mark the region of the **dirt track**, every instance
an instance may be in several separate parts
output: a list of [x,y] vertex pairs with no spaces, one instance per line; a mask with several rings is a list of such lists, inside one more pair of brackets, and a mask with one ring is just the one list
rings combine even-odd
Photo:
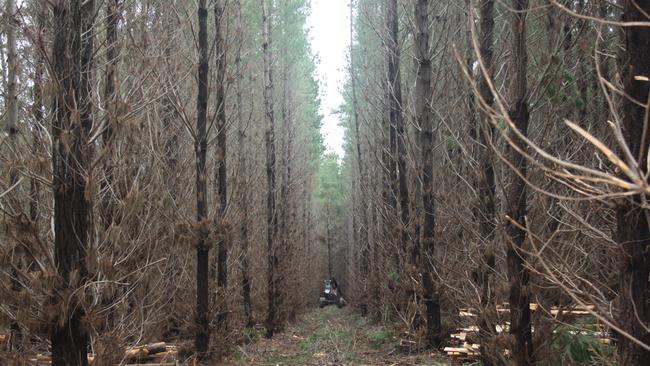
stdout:
[[445,365],[441,360],[435,360],[427,354],[415,355],[400,355],[395,352],[395,345],[398,340],[393,335],[392,329],[385,326],[372,324],[349,308],[338,309],[332,305],[323,309],[316,309],[308,313],[301,319],[288,327],[286,331],[275,336],[271,340],[262,338],[255,342],[238,348],[234,355],[225,361],[224,365],[310,365],[315,366],[352,365]]

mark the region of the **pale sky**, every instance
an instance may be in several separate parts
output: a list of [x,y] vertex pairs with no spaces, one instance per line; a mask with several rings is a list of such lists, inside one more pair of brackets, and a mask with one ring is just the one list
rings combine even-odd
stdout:
[[349,46],[349,0],[311,0],[311,13],[306,24],[310,27],[310,32],[312,49],[320,61],[317,65],[316,71],[320,82],[321,112],[324,118],[321,130],[327,150],[337,153],[339,157],[343,157],[344,153],[343,146],[344,130],[339,125],[339,119],[334,113],[343,102],[342,89],[346,77],[347,57]]

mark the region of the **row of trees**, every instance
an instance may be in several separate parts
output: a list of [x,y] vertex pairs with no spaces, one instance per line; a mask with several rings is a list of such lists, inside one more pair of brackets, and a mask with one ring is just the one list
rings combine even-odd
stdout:
[[[228,345],[244,339],[252,325],[263,322],[269,338],[316,297],[322,276],[336,275],[363,313],[378,319],[398,319],[428,347],[439,347],[458,324],[458,308],[476,309],[483,364],[564,363],[555,338],[558,325],[573,321],[568,314],[551,315],[550,306],[589,305],[590,319],[614,333],[620,365],[650,364],[650,340],[648,183],[649,0],[526,0],[496,1],[358,0],[351,3],[349,78],[340,117],[347,130],[345,160],[323,153],[314,60],[305,28],[309,7],[305,0],[223,1],[86,0],[22,1],[4,0],[0,44],[3,134],[0,138],[0,207],[2,214],[0,241],[0,325],[11,334],[10,350],[1,357],[19,362],[23,354],[51,346],[55,365],[85,365],[90,350],[100,365],[119,362],[125,346],[143,341],[196,338],[191,350],[202,361],[225,354]],[[510,312],[497,311],[507,301]]]
[[0,42],[2,80],[0,106],[4,131],[0,139],[0,207],[2,211],[0,242],[0,293],[2,297],[0,328],[11,334],[10,345],[1,358],[20,363],[25,354],[51,348],[54,365],[86,365],[88,351],[96,355],[95,364],[110,365],[120,362],[124,347],[146,341],[196,338],[192,351],[201,361],[224,355],[229,345],[244,339],[254,324],[263,322],[270,337],[316,296],[321,277],[326,274],[326,249],[318,244],[327,228],[320,219],[322,200],[316,199],[323,148],[315,67],[305,24],[310,9],[306,0],[250,1],[57,0],[52,2],[3,0]]
[[[352,7],[350,70],[343,115],[347,133],[347,152],[343,167],[349,182],[347,218],[350,229],[349,270],[356,279],[359,309],[378,318],[394,317],[421,335],[421,345],[439,347],[458,322],[458,308],[477,309],[482,364],[507,364],[506,356],[518,365],[561,363],[554,330],[571,319],[551,316],[550,306],[595,305],[591,318],[614,333],[619,364],[640,365],[650,363],[649,228],[646,194],[648,187],[648,67],[650,2],[637,0],[614,1],[566,0],[459,1],[391,0],[381,1],[357,0]],[[497,311],[497,304],[509,303],[509,315]],[[537,303],[542,311],[531,312],[529,303]],[[508,323],[508,334],[496,331]]]

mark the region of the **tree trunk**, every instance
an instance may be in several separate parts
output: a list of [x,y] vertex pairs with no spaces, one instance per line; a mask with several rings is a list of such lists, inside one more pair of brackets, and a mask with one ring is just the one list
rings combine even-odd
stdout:
[[354,6],[354,2],[350,0],[350,76],[352,96],[352,104],[355,133],[356,158],[359,176],[359,189],[360,197],[359,201],[360,211],[360,215],[359,242],[357,243],[360,250],[360,272],[363,278],[361,285],[361,302],[360,307],[362,316],[366,316],[368,311],[368,284],[369,262],[370,258],[368,236],[368,216],[365,189],[366,185],[364,184],[366,177],[364,173],[364,157],[362,154],[360,128],[356,87],[355,55],[354,46],[354,16],[353,12]]
[[274,243],[277,233],[277,222],[275,196],[276,185],[275,172],[276,161],[275,152],[275,137],[274,130],[275,126],[273,100],[273,75],[272,71],[271,34],[271,28],[270,21],[267,9],[267,0],[261,0],[262,6],[263,39],[264,73],[264,93],[265,114],[267,126],[265,135],[266,155],[267,195],[267,254],[268,258],[267,279],[268,290],[267,292],[268,304],[266,324],[266,337],[271,338],[275,331],[276,325],[276,314],[277,280],[278,260],[276,250]]
[[197,232],[199,238],[196,245],[197,255],[197,270],[196,274],[197,296],[196,330],[195,349],[198,359],[202,362],[206,360],[209,348],[210,334],[209,323],[209,251],[210,247],[207,241],[207,234],[206,221],[208,216],[207,197],[207,182],[206,167],[207,145],[207,133],[206,129],[207,121],[208,79],[209,66],[208,61],[208,42],[207,25],[208,11],[206,5],[206,0],[199,0],[198,16],[199,28],[198,42],[199,54],[198,77],[197,118],[195,146],[196,170]]
[[[7,135],[8,154],[11,158],[11,164],[9,167],[9,181],[11,186],[18,182],[18,170],[13,165],[17,164],[16,139],[18,135],[18,110],[17,87],[18,64],[16,48],[16,5],[15,0],[7,0],[6,3],[5,15],[7,19],[6,31],[7,47],[7,79],[5,100],[6,112],[5,124],[4,128]],[[23,268],[25,253],[21,245],[17,243],[14,247],[12,261],[17,265],[12,269],[11,282],[12,290],[16,293],[16,297],[19,297],[23,287],[18,279],[19,271]],[[9,350],[21,351],[22,347],[23,337],[20,325],[13,319],[10,326],[11,334],[10,340],[8,344]],[[18,195],[14,193],[19,189],[10,192],[9,198],[10,206],[16,214],[21,211]],[[19,309],[13,309],[16,313]]]
[[[406,251],[408,234],[406,228],[408,221],[408,189],[406,185],[405,166],[403,159],[404,149],[403,128],[401,84],[399,36],[399,22],[397,0],[386,0],[386,27],[388,31],[386,44],[387,80],[388,84],[387,95],[390,152],[388,158],[390,192],[388,196],[390,208],[397,214],[394,218],[395,229],[394,238],[399,244],[396,248],[396,273],[402,265],[401,257]],[[399,198],[399,207],[396,199]]]
[[[525,222],[527,198],[526,183],[521,177],[525,177],[527,173],[527,164],[525,158],[514,149],[511,145],[507,145],[505,155],[516,171],[510,171],[511,182],[504,190],[506,202],[505,212],[507,216],[505,225],[507,264],[510,290],[509,295],[509,302],[511,318],[510,333],[514,340],[511,350],[515,364],[519,366],[534,364],[531,324],[529,280],[529,273],[524,267],[526,254],[521,250],[526,238],[526,231],[510,222],[510,219],[524,228]],[[508,115],[517,129],[523,134],[527,134],[529,119],[527,81],[527,67],[526,22],[528,7],[528,0],[512,0],[513,14],[512,27],[513,39],[511,65],[513,76],[511,87],[511,109]],[[514,143],[523,146],[520,140],[512,134]]]
[[[164,134],[164,159],[167,182],[172,198],[176,199],[178,195],[178,183],[177,172],[179,152],[178,143],[178,135],[175,128],[175,121],[178,117],[177,112],[173,105],[172,92],[168,92],[162,100],[162,108],[163,110],[162,123]],[[163,51],[164,56],[170,66],[164,68],[168,75],[174,75],[176,68],[173,60],[174,56],[174,32],[181,27],[178,20],[174,15],[176,0],[169,0],[164,2],[160,10],[168,15],[163,18],[163,24],[165,36],[165,45]]]
[[287,304],[288,294],[285,289],[289,282],[283,282],[287,277],[290,263],[289,255],[291,251],[290,232],[290,224],[289,220],[291,209],[289,193],[289,187],[291,180],[291,163],[292,131],[294,127],[292,121],[290,90],[290,73],[287,23],[290,16],[288,3],[284,2],[282,6],[282,37],[281,76],[282,80],[281,114],[282,123],[280,127],[280,164],[278,168],[281,172],[280,199],[276,209],[279,221],[278,245],[276,251],[276,256],[279,260],[278,275],[277,282],[282,282],[285,286],[277,287],[276,299],[277,316],[279,324],[287,319],[285,310],[291,307]]
[[[392,86],[388,64],[391,61],[389,39],[390,25],[390,13],[388,9],[388,3],[393,0],[385,0],[383,7],[385,22],[386,32],[382,41],[386,58],[381,79],[381,89],[384,95],[384,103],[379,107],[381,111],[381,116],[382,128],[387,128],[387,133],[378,134],[378,146],[380,146],[382,156],[381,167],[382,165],[383,180],[382,201],[384,205],[383,210],[383,217],[385,224],[382,228],[385,243],[384,248],[395,246],[393,252],[386,255],[393,254],[393,272],[397,272],[398,268],[401,268],[400,249],[399,245],[398,224],[399,219],[397,198],[397,166],[396,162],[397,148],[396,127],[391,118],[391,109],[393,97],[390,87]],[[393,282],[389,282],[388,287],[392,289],[395,287]]]
[[435,129],[430,102],[433,95],[432,84],[432,71],[429,41],[429,0],[418,0],[415,6],[415,23],[416,27],[415,42],[415,57],[417,65],[415,92],[415,104],[416,120],[421,132],[420,136],[422,167],[422,194],[424,217],[422,229],[422,254],[418,248],[414,259],[419,262],[422,279],[424,303],[426,307],[426,330],[428,346],[435,348],[440,345],[442,328],[439,299],[432,275],[432,267],[435,251],[435,206],[434,197],[433,164],[434,129]]
[[[641,195],[635,195],[630,199],[621,203],[617,209],[617,237],[622,253],[619,272],[619,307],[617,317],[618,325],[633,337],[646,345],[650,345],[650,334],[647,330],[647,326],[650,322],[650,285],[648,281],[650,270],[650,228],[648,218],[647,199]],[[650,27],[625,27],[625,50],[622,58],[623,66],[621,73],[626,97],[622,102],[623,114],[623,128],[627,144],[638,163],[640,173],[647,175],[647,160],[650,144],[646,132],[650,86],[646,78],[650,77]],[[619,365],[650,365],[650,352],[620,334],[618,343]],[[650,14],[650,0],[626,0],[622,21],[627,22],[648,22],[647,14]]]
[[241,203],[242,217],[240,225],[241,255],[242,287],[243,307],[246,327],[249,328],[253,326],[252,310],[251,305],[251,284],[249,258],[249,234],[248,230],[249,220],[248,212],[249,208],[248,175],[248,165],[246,147],[246,136],[247,126],[243,119],[242,90],[241,79],[242,81],[241,49],[244,37],[242,25],[241,0],[236,1],[236,29],[238,40],[238,45],[236,48],[235,63],[236,71],[236,93],[238,132],[239,167],[240,175],[240,192],[239,199]]
[[[397,175],[400,206],[400,239],[403,253],[406,253],[409,249],[410,206],[407,176],[406,151],[406,144],[407,136],[405,132],[405,124],[402,111],[402,100],[401,81],[400,60],[399,27],[399,17],[397,4],[397,0],[391,0],[389,8],[390,18],[390,37],[389,68],[389,80],[392,94],[390,114],[392,123],[395,127],[396,131]],[[415,259],[412,258],[411,264],[415,266]]]
[[331,220],[330,213],[330,206],[331,205],[327,204],[326,211],[326,239],[328,266],[328,278],[332,278],[333,274],[332,259],[332,242],[331,235],[330,218]]
[[[36,124],[44,124],[44,108],[43,85],[45,68],[43,55],[40,50],[34,51],[35,64],[33,70],[33,79],[32,94],[33,104],[31,110]],[[36,178],[30,178],[30,197],[29,212],[31,221],[38,228],[40,184]],[[35,128],[31,130],[32,138],[32,152],[35,154],[39,153],[43,147],[43,144],[39,138],[39,132]],[[37,15],[37,25],[39,33],[43,32],[46,25],[46,17],[47,9],[41,9]]]
[[17,127],[18,113],[17,86],[18,64],[16,46],[16,4],[15,0],[6,0],[6,15],[8,23],[6,27],[7,51],[7,80],[5,100],[6,109],[5,126],[5,131],[8,135],[9,142],[13,145],[13,141],[18,131]]
[[217,277],[218,295],[220,302],[217,319],[219,328],[225,331],[227,327],[227,262],[229,245],[226,241],[229,236],[225,231],[225,219],[227,204],[227,134],[225,82],[226,78],[226,46],[223,35],[222,27],[225,4],[221,1],[217,1],[214,6],[215,28],[215,45],[217,78],[216,87],[217,138],[215,175],[217,200],[217,226],[222,230],[218,244],[217,265]]
[[[489,309],[495,308],[493,291],[490,278],[495,269],[494,239],[496,227],[495,193],[496,189],[494,169],[491,151],[491,140],[495,132],[487,112],[483,109],[480,114],[479,124],[476,129],[477,135],[479,155],[478,159],[479,163],[478,192],[479,197],[476,217],[479,223],[479,233],[484,244],[482,268],[479,269],[479,284],[481,288],[481,295],[480,302],[482,311],[485,312],[479,322],[479,336],[483,352],[481,352],[481,361],[485,366],[489,366],[493,364],[490,341],[495,335],[495,329],[485,314],[490,314]],[[494,103],[494,97],[487,82],[493,79],[494,70],[493,59],[494,37],[494,0],[483,0],[479,3],[480,19],[479,50],[482,61],[487,71],[487,75],[480,74],[479,81],[479,87],[480,97],[487,108],[491,108]]]
[[[104,171],[105,178],[102,182],[102,191],[110,191],[113,181],[113,169],[112,144],[114,137],[114,132],[113,128],[117,125],[117,77],[118,69],[117,36],[119,0],[107,0],[106,31],[106,63],[104,93],[104,107],[106,114],[105,127],[102,138],[103,145]],[[105,193],[103,197],[101,217],[103,220],[104,229],[110,227],[114,219],[114,201],[110,193]]]
[[[52,56],[53,79],[56,85],[53,103],[52,150],[53,170],[54,218],[55,241],[54,245],[55,263],[62,280],[61,287],[52,293],[59,294],[76,290],[88,281],[86,255],[91,245],[92,206],[90,201],[92,197],[86,194],[93,147],[88,141],[92,122],[92,107],[91,98],[94,34],[93,22],[95,14],[94,0],[59,1],[53,3],[55,31]],[[53,366],[76,365],[88,365],[87,355],[89,340],[87,327],[82,325],[82,320],[85,316],[84,306],[77,303],[69,303],[70,299],[53,297],[53,302],[62,308],[66,309],[51,325],[52,362]]]

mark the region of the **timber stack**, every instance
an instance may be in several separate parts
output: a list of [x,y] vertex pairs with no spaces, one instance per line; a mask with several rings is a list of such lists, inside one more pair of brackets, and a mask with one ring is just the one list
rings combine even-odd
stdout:
[[[478,317],[478,312],[474,309],[459,309],[459,316],[462,320],[463,326],[457,329],[456,332],[450,335],[449,347],[443,348],[444,354],[458,362],[479,360],[480,354],[480,348],[478,336],[479,328],[475,323]],[[547,309],[542,307],[535,303],[530,303],[530,308],[531,312],[543,311],[549,316],[555,317],[562,316],[572,316],[577,317],[590,315],[596,308],[592,305],[580,306],[560,307],[554,306]],[[607,344],[611,343],[610,334],[606,331],[584,331],[576,330],[571,333],[591,336],[597,339],[600,343]],[[495,325],[496,333],[509,332],[509,328],[510,322],[504,320],[503,324],[499,324]],[[506,314],[510,311],[507,303],[496,306],[497,314]],[[601,324],[597,324],[597,328],[602,328]],[[508,350],[505,350],[505,354],[508,355]]]
[[[133,347],[126,350],[124,354],[124,358],[120,365],[131,366],[143,365],[154,366],[178,366],[178,350],[177,346],[168,344],[164,342],[158,342],[145,345]],[[29,359],[30,366],[48,366],[52,364],[51,355],[37,355]],[[94,361],[94,355],[89,354],[88,357],[89,364],[92,365]]]

